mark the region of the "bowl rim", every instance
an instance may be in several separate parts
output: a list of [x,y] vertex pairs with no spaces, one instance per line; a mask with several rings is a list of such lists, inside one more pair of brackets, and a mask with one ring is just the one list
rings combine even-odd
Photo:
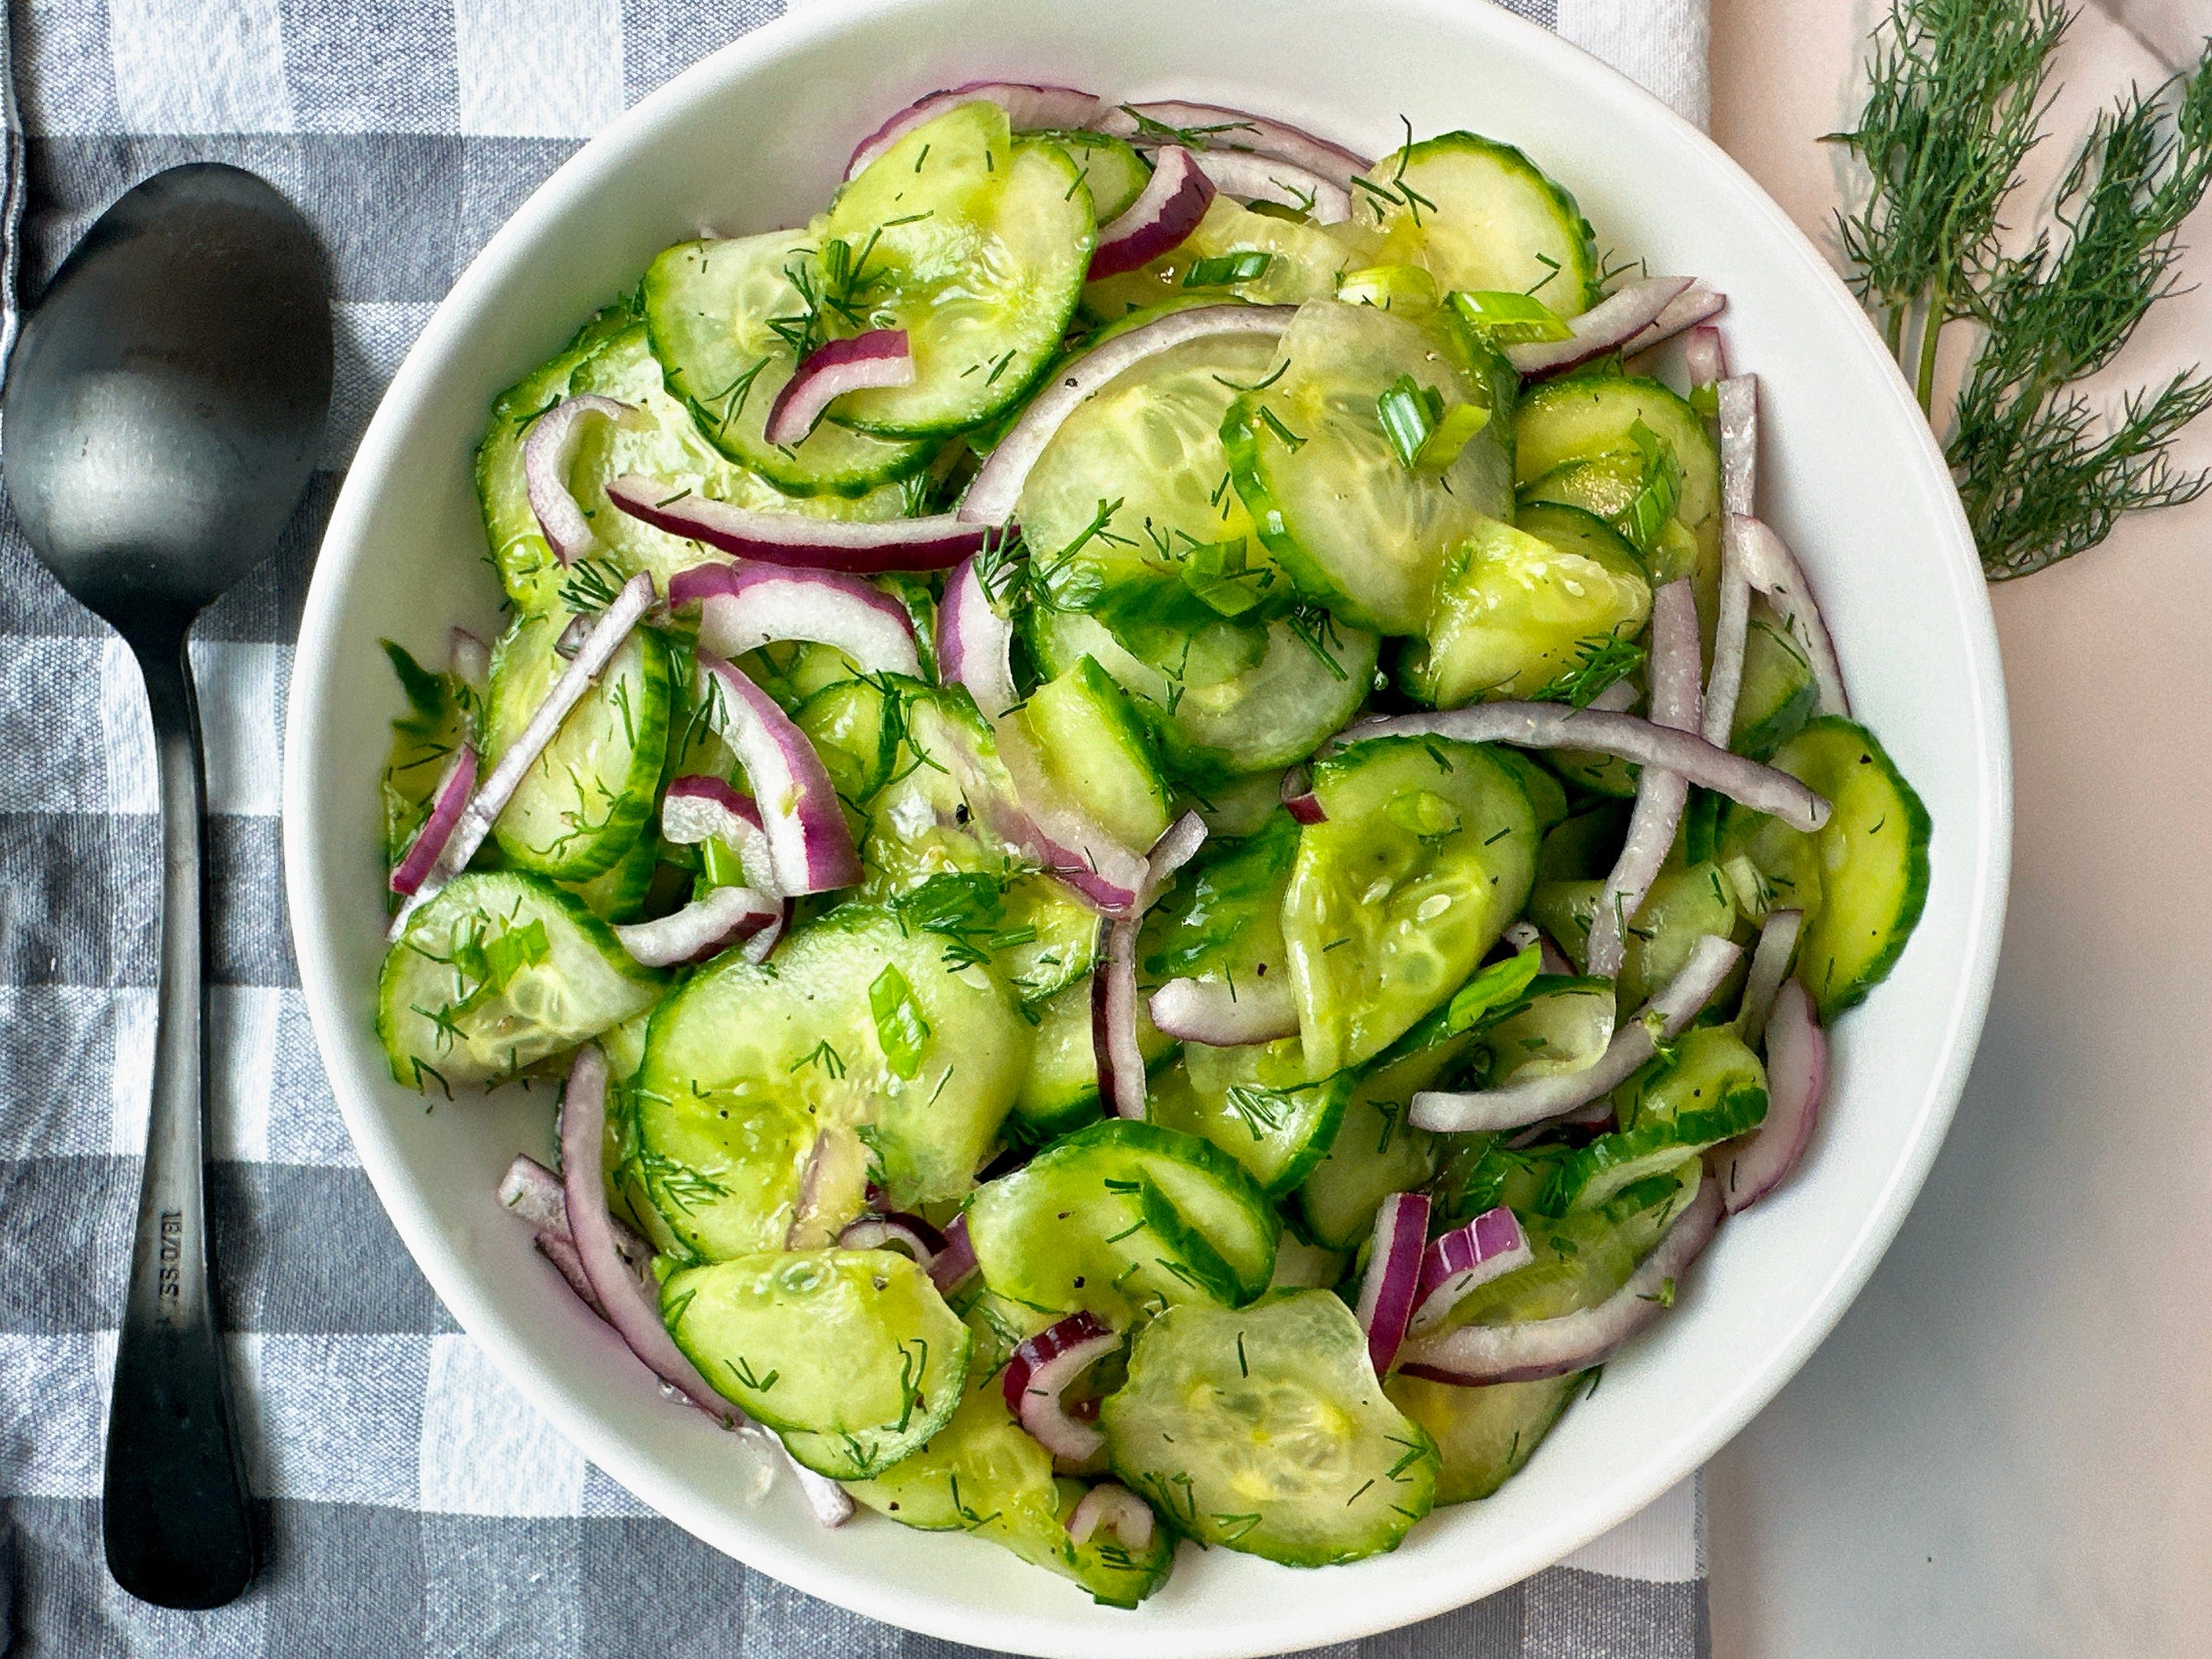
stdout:
[[[1931,525],[1962,627],[1973,733],[1988,791],[1964,921],[1965,963],[1906,1145],[1844,1253],[1794,1326],[1706,1404],[1693,1430],[1678,1434],[1674,1452],[1641,1486],[1528,1532],[1486,1558],[1480,1577],[1437,1574],[1425,1589],[1379,1610],[1357,1598],[1315,1598],[1276,1633],[1297,1648],[1352,1639],[1435,1617],[1538,1572],[1634,1514],[1706,1462],[1788,1383],[1869,1280],[1924,1182],[1960,1098],[1994,984],[2009,878],[2013,812],[2009,734],[1994,618],[1970,528],[1931,429],[1872,323],[1816,246],[1730,155],[1638,83],[1547,29],[1498,7],[1466,8],[1449,0],[1395,0],[1401,9],[1449,30],[1497,33],[1553,76],[1597,83],[1686,138],[1742,212],[1763,219],[1802,268],[1802,278],[1856,319],[1860,344],[1885,367],[1890,418],[1905,422],[1923,464],[1942,480],[1940,522]],[[293,873],[314,868],[312,774],[305,738],[321,718],[338,633],[333,547],[349,567],[360,558],[375,503],[372,488],[436,383],[435,368],[464,343],[477,306],[519,250],[579,198],[614,183],[678,112],[747,78],[762,63],[832,37],[862,32],[875,17],[937,5],[939,0],[816,0],[726,43],[650,93],[563,161],[492,235],[442,298],[379,402],[335,502],[305,602],[289,684],[283,784],[283,843],[288,911],[295,945],[329,936],[331,896]],[[720,1514],[664,1484],[647,1459],[606,1438],[594,1415],[565,1396],[505,1325],[495,1299],[461,1262],[402,1168],[368,1086],[325,1067],[362,1166],[410,1255],[465,1332],[481,1345],[511,1384],[576,1448],[659,1512],[717,1549],[805,1593],[892,1625],[957,1641],[1030,1652],[1118,1659],[1130,1633],[1157,1644],[1168,1631],[1132,1620],[1115,1639],[1010,1608],[963,1610],[848,1575],[842,1567],[755,1528],[737,1538]],[[322,954],[297,947],[301,990],[321,1053],[341,1052],[336,1036],[353,1012]],[[1203,1659],[1283,1650],[1263,1641],[1171,1641],[1163,1651]]]

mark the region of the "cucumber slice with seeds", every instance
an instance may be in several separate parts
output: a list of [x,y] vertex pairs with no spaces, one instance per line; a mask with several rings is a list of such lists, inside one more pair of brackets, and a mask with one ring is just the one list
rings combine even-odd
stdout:
[[1137,1334],[1126,1384],[1103,1401],[1100,1417],[1115,1472],[1150,1499],[1176,1528],[1196,1539],[1291,1565],[1317,1566],[1358,1559],[1393,1549],[1433,1503],[1438,1453],[1430,1436],[1389,1402],[1368,1359],[1365,1335],[1346,1304],[1327,1290],[1277,1291],[1242,1310],[1191,1304],[1172,1307]]
[[[1680,971],[1700,938],[1708,934],[1737,937],[1742,924],[1735,896],[1718,863],[1705,862],[1661,872],[1626,929],[1623,966],[1616,981],[1620,1012],[1627,1016]],[[1528,917],[1552,936],[1580,971],[1587,963],[1589,933],[1603,888],[1602,879],[1537,883],[1528,902]]]
[[412,1088],[493,1085],[567,1052],[650,1007],[662,993],[664,975],[635,963],[610,930],[577,898],[538,876],[520,872],[464,872],[416,911],[401,939],[387,952],[379,980],[377,1029],[396,1080]]
[[[1570,376],[1531,387],[1522,398],[1514,421],[1516,483],[1532,485],[1568,464],[1620,457],[1622,470],[1638,453],[1632,429],[1638,421],[1672,447],[1683,477],[1674,517],[1693,533],[1717,525],[1720,505],[1719,458],[1715,441],[1704,418],[1676,393],[1655,380],[1624,376]],[[1563,492],[1541,497],[1584,507],[1602,519],[1615,516],[1599,501]],[[1633,476],[1640,477],[1642,462],[1638,458]],[[1609,470],[1607,477],[1627,475]]]
[[822,1249],[756,1255],[672,1273],[661,1289],[661,1309],[671,1334],[710,1383],[754,1418],[782,1434],[787,1451],[807,1467],[837,1479],[864,1478],[890,1468],[922,1445],[954,1416],[963,1395],[972,1335],[915,1261],[895,1251]]
[[1105,134],[1079,130],[1045,130],[1030,136],[1055,143],[1069,154],[1091,199],[1094,219],[1098,225],[1109,224],[1136,200],[1150,180],[1152,167],[1133,146],[1123,139]]

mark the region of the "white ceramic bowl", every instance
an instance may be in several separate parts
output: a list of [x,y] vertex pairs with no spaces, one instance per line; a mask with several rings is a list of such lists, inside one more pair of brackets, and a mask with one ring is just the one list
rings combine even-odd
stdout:
[[[1102,1659],[1212,1659],[1320,1646],[1458,1607],[1542,1568],[1635,1511],[1705,1460],[1779,1389],[1835,1323],[1899,1227],[1944,1133],[1978,1032],[1996,957],[2009,853],[2009,764],[1997,647],[1967,527],[1928,430],[1852,298],[1775,205],[1717,148],[1626,80],[1532,25],[1468,0],[854,1],[821,5],[745,37],[668,85],[571,159],[489,244],[433,318],[372,422],[331,521],[309,596],[293,673],[285,786],[285,853],[298,960],[321,1052],[366,1169],[434,1288],[517,1386],[584,1452],[641,1498],[715,1547],[807,1592],[889,1622],[985,1647]],[[513,1152],[550,1151],[546,1093],[435,1109],[391,1083],[370,1029],[383,920],[374,766],[398,698],[375,641],[383,635],[435,653],[449,623],[496,623],[469,467],[491,395],[546,356],[664,246],[705,223],[738,232],[800,222],[826,199],[854,139],[915,95],[981,76],[1066,82],[1124,98],[1184,95],[1274,112],[1376,153],[1398,142],[1401,112],[1419,135],[1464,126],[1518,143],[1577,193],[1604,245],[1723,289],[1733,362],[1761,374],[1765,420],[1763,504],[1814,573],[1857,703],[1933,812],[1932,883],[1921,927],[1889,981],[1838,1026],[1826,1121],[1800,1176],[1723,1231],[1672,1315],[1607,1367],[1603,1389],[1572,1411],[1523,1474],[1486,1503],[1437,1512],[1395,1554],[1319,1572],[1186,1548],[1169,1588],[1135,1613],[1097,1608],[1070,1585],[962,1536],[919,1534],[872,1516],[829,1534],[811,1522],[787,1482],[757,1507],[738,1496],[732,1443],[696,1413],[668,1404],[566,1291],[491,1192]]]

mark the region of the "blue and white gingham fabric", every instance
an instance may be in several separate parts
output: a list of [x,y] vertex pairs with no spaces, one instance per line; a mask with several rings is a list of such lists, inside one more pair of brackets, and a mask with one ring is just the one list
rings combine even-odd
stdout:
[[[337,394],[322,472],[276,557],[202,621],[194,647],[206,724],[214,892],[212,1218],[254,1488],[267,1510],[268,1567],[240,1601],[203,1615],[153,1610],[121,1595],[103,1570],[98,1517],[105,1413],[145,1128],[152,1030],[158,830],[149,729],[135,667],[118,639],[58,592],[0,507],[0,1650],[12,1656],[395,1659],[398,1655],[909,1658],[959,1651],[809,1600],[720,1556],[647,1510],[539,1421],[453,1323],[401,1248],[356,1161],[316,1057],[283,915],[277,825],[281,716],[303,588],[337,486],[380,392],[435,303],[489,233],[583,140],[676,70],[780,11],[775,0],[16,0],[0,37],[6,120],[0,305],[11,338],[16,284],[32,299],[93,218],[132,182],[176,161],[220,158],[263,173],[309,214],[329,248],[337,289]],[[1433,1624],[1334,1650],[1349,1659],[1688,1659],[1706,1650],[1702,1527],[1692,1484],[1568,1564]],[[1509,0],[1643,79],[1695,119],[1705,115],[1705,0]]]

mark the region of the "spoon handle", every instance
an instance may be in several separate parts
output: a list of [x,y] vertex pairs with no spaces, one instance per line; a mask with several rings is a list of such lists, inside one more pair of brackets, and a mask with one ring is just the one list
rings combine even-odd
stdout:
[[138,1599],[172,1608],[207,1608],[228,1603],[247,1586],[258,1566],[258,1545],[214,1302],[206,1228],[204,1112],[209,1076],[205,1041],[208,901],[204,848],[204,782],[197,696],[180,634],[156,641],[132,641],[149,694],[159,771],[164,860],[157,1031],[147,1146],[129,1287],[116,1358],[105,1479],[104,1529],[106,1561],[118,1584]]

